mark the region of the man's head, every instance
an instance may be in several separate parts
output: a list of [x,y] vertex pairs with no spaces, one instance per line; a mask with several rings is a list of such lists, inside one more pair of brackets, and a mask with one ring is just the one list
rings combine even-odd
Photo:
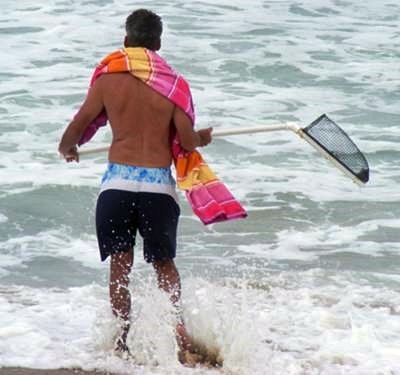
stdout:
[[149,10],[143,9],[138,9],[129,15],[126,20],[125,26],[126,30],[125,45],[127,47],[143,47],[155,51],[160,49],[161,45],[162,23],[161,18],[156,14]]

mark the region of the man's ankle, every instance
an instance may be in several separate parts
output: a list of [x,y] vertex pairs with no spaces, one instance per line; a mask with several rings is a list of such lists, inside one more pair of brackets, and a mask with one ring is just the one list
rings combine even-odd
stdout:
[[191,336],[189,335],[183,322],[178,322],[176,326],[176,336],[179,348],[184,351],[194,352],[194,348]]
[[129,355],[130,353],[129,348],[126,342],[127,341],[122,338],[124,337],[119,337],[116,341],[114,351],[118,354],[123,354],[125,353]]

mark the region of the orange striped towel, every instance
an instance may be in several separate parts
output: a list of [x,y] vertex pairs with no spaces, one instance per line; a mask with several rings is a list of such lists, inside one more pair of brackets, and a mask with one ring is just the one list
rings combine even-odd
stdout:
[[[181,147],[178,136],[175,135],[172,146],[172,151],[174,159],[178,187],[185,191],[188,200],[194,212],[201,220],[205,224],[246,217],[247,213],[222,182],[216,176],[207,165],[198,151],[188,152]],[[142,48],[125,48],[112,53],[104,58],[95,70],[91,80],[91,87],[99,76],[107,73],[128,72],[148,85],[156,91],[170,100],[185,112],[193,124],[195,120],[193,102],[189,86],[185,79],[174,71],[159,55],[152,51]],[[90,140],[99,128],[107,124],[107,115],[104,110],[99,115],[86,129],[78,145],[80,145]]]

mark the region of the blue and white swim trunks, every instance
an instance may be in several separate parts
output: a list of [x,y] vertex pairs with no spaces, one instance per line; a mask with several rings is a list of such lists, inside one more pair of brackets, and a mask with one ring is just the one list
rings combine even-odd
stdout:
[[149,168],[110,163],[102,179],[101,188],[96,207],[96,230],[101,259],[103,261],[109,256],[119,252],[124,252],[133,250],[138,230],[143,240],[143,247],[144,257],[147,262],[153,262],[173,259],[176,254],[176,242],[177,228],[180,212],[175,189],[175,181],[171,174],[170,168]]
[[178,203],[178,198],[176,192],[176,183],[171,173],[171,168],[157,168],[139,167],[130,165],[126,165],[114,163],[109,163],[106,171],[102,179],[100,193],[109,189],[115,189],[136,192],[147,192],[168,194]]

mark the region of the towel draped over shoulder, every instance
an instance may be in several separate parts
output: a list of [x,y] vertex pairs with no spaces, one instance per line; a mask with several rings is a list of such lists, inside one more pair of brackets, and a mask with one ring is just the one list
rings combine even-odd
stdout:
[[[217,222],[247,217],[247,213],[241,205],[233,196],[227,188],[212,171],[197,150],[189,152],[181,147],[178,135],[175,134],[172,144],[172,153],[174,161],[178,188],[184,190],[189,203],[195,213],[205,225]],[[137,47],[133,48],[126,48],[114,52],[105,57],[96,68],[91,78],[90,87],[94,84],[97,78],[103,74],[109,73],[128,72],[171,101],[185,112],[194,126],[195,118],[192,96],[187,81],[170,67],[165,60],[156,53],[144,48]],[[106,125],[108,118],[104,109],[85,130],[78,144],[82,145],[90,140],[99,128]]]

